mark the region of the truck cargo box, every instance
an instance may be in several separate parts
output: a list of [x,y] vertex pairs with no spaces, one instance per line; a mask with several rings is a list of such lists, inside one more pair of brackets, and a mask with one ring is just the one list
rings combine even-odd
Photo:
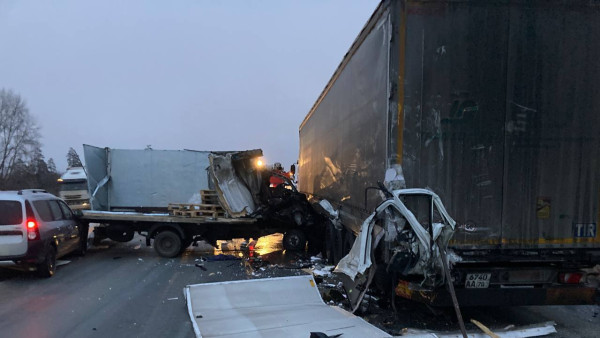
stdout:
[[383,180],[387,168],[401,167],[407,187],[429,188],[438,194],[458,224],[451,247],[465,249],[599,248],[600,238],[597,233],[600,196],[600,2],[587,0],[493,1],[407,1],[382,1],[354,42],[300,127],[299,190],[319,198],[327,199],[339,209],[343,224],[356,229],[382,198],[371,192],[365,207],[365,189]]
[[92,209],[101,211],[124,210],[133,210],[140,211],[160,209],[166,210],[169,203],[194,203],[193,198],[199,199],[199,190],[209,189],[209,182],[207,169],[209,165],[208,156],[210,152],[206,151],[178,150],[136,150],[101,148],[88,145],[84,145],[84,154]]

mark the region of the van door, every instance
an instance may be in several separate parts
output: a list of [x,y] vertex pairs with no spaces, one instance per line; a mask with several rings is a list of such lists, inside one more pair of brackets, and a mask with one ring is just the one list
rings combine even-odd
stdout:
[[53,219],[58,227],[59,236],[61,237],[61,248],[59,248],[60,255],[64,255],[70,252],[77,240],[77,235],[72,236],[75,230],[72,218],[71,220],[67,219],[60,206],[58,200],[50,200],[48,202],[53,215]]
[[67,238],[65,236],[65,225],[63,221],[63,216],[59,205],[55,201],[49,200],[37,200],[32,202],[34,207],[36,210],[40,219],[39,226],[40,236],[42,240],[46,241],[55,239],[57,243],[57,255],[62,256],[67,252],[68,246]]
[[23,205],[20,201],[10,200],[2,200],[0,203],[0,257],[17,256],[23,255],[27,252],[28,246],[27,232],[25,226],[24,210]]

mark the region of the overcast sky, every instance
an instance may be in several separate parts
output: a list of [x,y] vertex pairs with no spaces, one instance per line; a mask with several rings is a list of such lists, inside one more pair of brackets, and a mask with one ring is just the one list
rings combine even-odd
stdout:
[[72,146],[82,155],[82,143],[113,148],[142,149],[149,145],[156,149],[234,150],[262,148],[268,163],[281,162],[287,167],[298,158],[298,127],[353,41],[378,4],[377,0],[229,1],[24,1],[0,0],[0,88],[12,89],[24,98],[41,128],[44,155],[55,160],[59,170],[65,170],[67,149]]

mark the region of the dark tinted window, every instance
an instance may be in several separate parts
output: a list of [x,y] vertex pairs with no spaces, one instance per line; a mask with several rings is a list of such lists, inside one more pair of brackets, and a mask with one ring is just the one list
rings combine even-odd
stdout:
[[86,190],[87,192],[87,183],[85,182],[77,182],[75,183],[63,183],[61,186],[61,191],[67,191]]
[[69,207],[62,201],[58,201],[58,202],[63,213],[64,219],[68,219],[69,220],[73,219],[73,216],[71,211]]
[[18,201],[0,201],[0,225],[13,225],[22,223],[23,217],[22,204]]
[[39,200],[37,201],[33,201],[33,205],[42,221],[49,222],[53,220],[53,217],[52,212],[48,203],[48,201],[44,200]]

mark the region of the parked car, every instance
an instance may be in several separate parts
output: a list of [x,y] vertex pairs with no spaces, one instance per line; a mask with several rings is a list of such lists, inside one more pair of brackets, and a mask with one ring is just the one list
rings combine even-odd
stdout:
[[29,189],[16,191],[0,191],[0,261],[13,261],[17,264],[22,265],[32,271],[36,270],[39,275],[45,277],[53,276],[56,270],[56,262],[58,258],[73,252],[80,255],[84,255],[87,249],[87,228],[79,224],[72,211],[64,201],[43,190]]

